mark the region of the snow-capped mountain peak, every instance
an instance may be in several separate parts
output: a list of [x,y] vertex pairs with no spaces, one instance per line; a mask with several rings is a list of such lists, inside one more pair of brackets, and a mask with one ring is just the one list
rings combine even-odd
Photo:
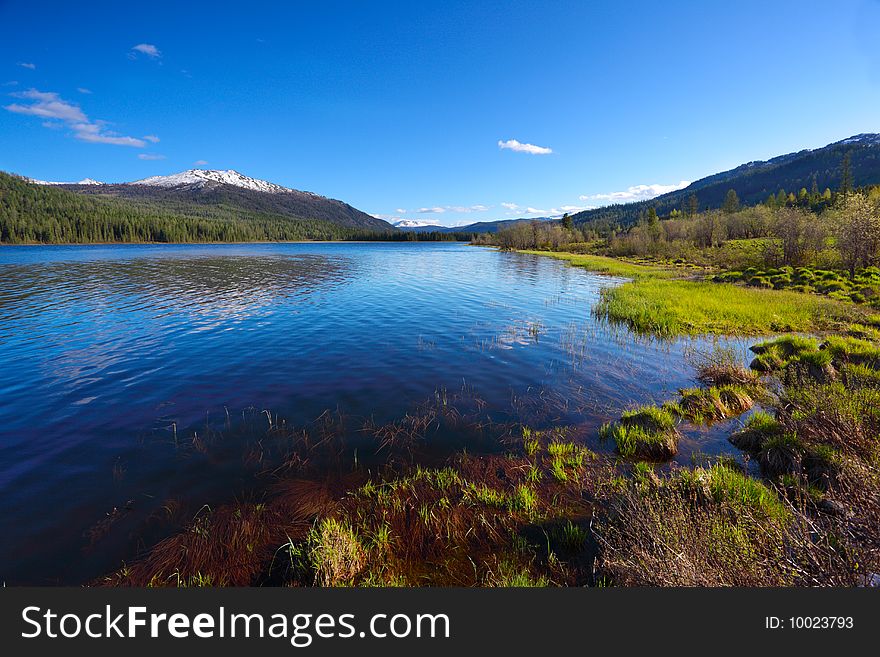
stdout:
[[433,224],[428,222],[424,222],[415,220],[403,219],[392,223],[393,226],[400,228],[412,228],[432,226],[436,226],[438,224]]
[[135,181],[131,184],[165,187],[173,187],[185,185],[196,185],[201,186],[211,183],[220,183],[257,191],[272,193],[286,193],[294,190],[270,182],[249,177],[234,170],[214,170],[192,169],[180,173],[163,176],[154,176]]

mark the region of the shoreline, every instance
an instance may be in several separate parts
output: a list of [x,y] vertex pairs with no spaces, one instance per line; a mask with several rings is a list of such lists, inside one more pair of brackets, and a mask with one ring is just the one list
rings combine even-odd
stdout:
[[203,246],[265,244],[370,244],[374,243],[391,244],[395,243],[408,244],[456,243],[469,244],[468,242],[456,240],[286,240],[284,241],[253,241],[231,242],[93,242],[83,243],[75,242],[53,243],[22,243],[18,244],[0,243],[0,248],[5,247],[65,247],[88,246]]

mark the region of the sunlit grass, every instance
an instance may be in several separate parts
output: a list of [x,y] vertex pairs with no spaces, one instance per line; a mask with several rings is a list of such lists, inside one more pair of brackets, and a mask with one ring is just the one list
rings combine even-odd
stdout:
[[646,276],[663,278],[675,276],[676,272],[670,269],[656,266],[633,264],[609,257],[593,255],[585,255],[562,252],[554,252],[530,250],[526,250],[521,253],[546,256],[566,261],[573,266],[585,268],[598,273],[626,277],[638,278]]
[[636,332],[664,337],[705,334],[756,335],[774,332],[804,332],[839,328],[852,320],[856,312],[853,306],[825,298],[793,292],[742,287],[738,285],[652,278],[641,278],[621,286],[602,290],[601,299],[595,310],[598,315],[627,325]]

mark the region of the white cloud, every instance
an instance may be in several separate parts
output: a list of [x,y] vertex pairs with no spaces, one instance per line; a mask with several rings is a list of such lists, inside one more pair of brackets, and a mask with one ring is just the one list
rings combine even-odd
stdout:
[[161,58],[161,53],[155,45],[145,43],[141,43],[136,45],[131,48],[131,51],[138,52],[146,55],[152,58]]
[[664,185],[662,184],[645,184],[632,186],[623,191],[578,196],[581,201],[592,201],[601,204],[627,203],[651,199],[661,195],[687,187],[691,183],[688,181],[681,181],[677,184]]
[[512,150],[516,152],[521,152],[541,155],[553,153],[552,148],[539,146],[528,143],[522,143],[515,139],[510,139],[506,141],[499,140],[497,143],[499,148],[503,150],[506,149]]
[[144,135],[143,139],[152,143],[158,143],[160,140],[157,136],[153,135]]
[[394,211],[398,214],[404,214],[407,212],[406,209],[398,208]]
[[77,91],[82,94],[92,94],[92,91],[87,88],[81,87],[77,87]]
[[166,158],[166,155],[147,153],[139,153],[137,157],[141,160],[151,161],[158,160],[162,160]]
[[208,163],[208,161],[201,159],[199,159],[193,163],[194,165],[199,166],[207,165]]
[[29,90],[10,94],[12,97],[30,101],[30,104],[13,103],[3,108],[14,113],[36,116],[47,119],[55,119],[70,122],[81,122],[89,120],[78,106],[63,100],[54,92],[43,92],[33,89]]
[[19,62],[18,64],[19,66],[27,69],[34,70],[36,69],[36,65],[32,63],[26,62]]
[[147,145],[144,140],[122,135],[105,129],[106,122],[98,120],[91,120],[77,104],[64,100],[56,92],[44,92],[34,89],[30,90],[9,94],[16,98],[28,101],[26,104],[14,103],[4,106],[6,110],[14,113],[39,117],[46,120],[43,125],[49,127],[57,127],[56,121],[62,122],[72,130],[75,138],[86,142],[138,147]]
[[562,205],[560,208],[564,213],[573,213],[580,212],[586,210],[591,208],[588,206],[563,205]]
[[519,209],[520,206],[518,204],[510,202],[502,202],[500,205],[506,209],[511,211],[515,211]]
[[[471,206],[445,206],[423,207],[416,210],[417,213],[430,213],[439,214],[447,212],[460,213],[485,212],[489,210],[491,206],[480,204],[476,204]],[[406,211],[398,209],[397,212],[402,214]]]

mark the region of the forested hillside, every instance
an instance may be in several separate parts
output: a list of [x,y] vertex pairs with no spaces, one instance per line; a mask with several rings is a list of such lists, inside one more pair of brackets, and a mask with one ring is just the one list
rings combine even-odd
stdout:
[[66,189],[32,184],[19,177],[0,172],[0,243],[184,242],[367,239],[374,239],[380,234],[387,237],[389,233],[336,224],[326,220],[294,218],[271,212],[230,207],[222,202],[211,204],[189,202],[184,198],[165,200],[153,197],[125,199],[78,193]]
[[699,211],[722,208],[730,190],[734,190],[740,202],[747,206],[767,201],[769,197],[779,198],[780,190],[786,200],[790,195],[799,196],[802,191],[812,195],[821,194],[827,189],[835,190],[842,186],[861,187],[880,184],[880,134],[862,134],[820,148],[784,155],[765,161],[747,163],[733,169],[703,178],[682,189],[642,202],[607,206],[578,213],[572,217],[576,225],[603,231],[632,225],[645,218],[648,208],[654,208],[659,216],[668,216],[674,211],[692,215]]

